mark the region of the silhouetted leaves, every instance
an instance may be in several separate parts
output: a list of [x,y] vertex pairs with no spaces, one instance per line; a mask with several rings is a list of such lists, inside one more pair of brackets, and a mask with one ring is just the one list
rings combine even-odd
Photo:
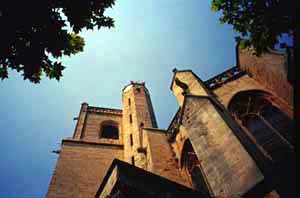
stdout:
[[0,46],[0,79],[8,78],[8,69],[12,69],[18,72],[23,72],[24,79],[28,79],[32,82],[39,83],[41,79],[41,76],[44,72],[48,78],[59,80],[62,75],[62,71],[65,67],[60,62],[56,60],[64,55],[71,55],[83,51],[84,43],[84,39],[77,35],[84,28],[89,29],[105,27],[109,28],[114,27],[114,22],[112,18],[104,16],[104,12],[107,8],[111,8],[114,4],[116,0],[44,0],[36,1],[30,0],[26,1],[4,0],[0,2],[0,25],[1,29]]
[[290,35],[295,34],[295,28],[296,6],[293,6],[293,2],[289,0],[213,0],[210,8],[214,11],[222,11],[222,16],[220,19],[220,23],[227,23],[233,25],[235,31],[241,35],[235,39],[240,42],[240,46],[245,47],[253,46],[257,56],[264,52],[269,48],[273,49],[275,45],[284,32]]

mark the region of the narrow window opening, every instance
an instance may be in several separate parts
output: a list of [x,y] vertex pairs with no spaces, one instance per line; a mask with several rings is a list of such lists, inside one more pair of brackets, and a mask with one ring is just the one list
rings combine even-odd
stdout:
[[130,123],[132,123],[132,115],[130,113],[129,118]]
[[136,166],[135,165],[135,164],[134,155],[133,157],[132,155],[131,160],[132,165]]
[[131,133],[130,136],[130,145],[133,146],[133,137]]
[[140,147],[143,147],[143,130],[144,124],[142,121],[140,124],[139,133]]
[[128,105],[131,106],[131,100],[132,99],[128,98]]

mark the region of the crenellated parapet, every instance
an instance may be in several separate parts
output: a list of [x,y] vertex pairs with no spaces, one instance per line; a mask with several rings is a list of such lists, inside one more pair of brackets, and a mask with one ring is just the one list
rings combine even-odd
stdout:
[[214,89],[220,87],[224,84],[228,82],[232,81],[246,74],[246,72],[242,70],[237,66],[235,66],[223,72],[222,73],[215,76],[204,82],[205,84],[208,88],[213,90]]
[[118,109],[107,108],[99,107],[89,106],[87,109],[88,112],[98,113],[113,114],[118,115],[122,115],[122,110]]

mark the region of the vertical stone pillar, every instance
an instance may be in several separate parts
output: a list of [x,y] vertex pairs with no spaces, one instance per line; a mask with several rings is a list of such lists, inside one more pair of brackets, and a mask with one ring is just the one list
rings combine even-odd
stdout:
[[83,134],[81,133],[83,133],[83,129],[86,116],[87,113],[88,103],[85,102],[81,104],[81,107],[79,115],[77,121],[73,137],[73,139],[81,139]]
[[124,160],[137,166],[141,168],[146,168],[146,154],[140,151],[143,151],[142,138],[142,128],[145,127],[152,128],[157,127],[156,121],[153,109],[148,91],[144,83],[131,82],[130,84],[126,86],[123,90],[122,97],[123,120],[124,148]]

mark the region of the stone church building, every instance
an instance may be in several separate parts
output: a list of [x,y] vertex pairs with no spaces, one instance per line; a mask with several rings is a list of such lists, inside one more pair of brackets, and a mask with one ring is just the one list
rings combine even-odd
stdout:
[[206,81],[201,80],[192,70],[173,70],[173,77],[170,87],[179,104],[179,108],[167,129],[158,129],[150,98],[150,94],[144,82],[132,82],[122,89],[122,109],[115,109],[90,106],[86,103],[82,103],[73,136],[62,140],[61,148],[54,173],[50,182],[47,197],[78,197],[87,198],[91,197],[110,198],[116,197],[120,198],[143,197],[147,198],[200,197],[243,197],[247,198],[274,197],[295,197],[295,173],[294,148],[295,140],[292,131],[293,105],[293,87],[288,78],[291,64],[288,54],[275,51],[271,51],[259,57],[252,55],[251,50],[236,48],[236,66]]

